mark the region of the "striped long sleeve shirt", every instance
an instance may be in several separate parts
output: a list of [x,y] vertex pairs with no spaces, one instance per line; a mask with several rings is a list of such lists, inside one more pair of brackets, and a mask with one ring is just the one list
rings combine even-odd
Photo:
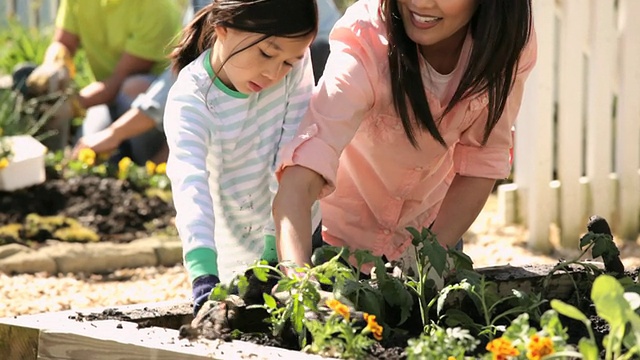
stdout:
[[[207,274],[218,275],[223,282],[242,271],[262,255],[266,238],[271,237],[272,243],[275,231],[271,215],[271,207],[277,184],[274,174],[279,148],[292,139],[305,112],[313,89],[313,77],[309,53],[291,71],[281,82],[259,92],[248,95],[232,90],[215,77],[209,61],[210,50],[208,50],[181,71],[169,94],[164,117],[164,126],[170,150],[167,172],[171,182],[176,215],[176,224],[183,247],[184,263],[191,281],[199,276]],[[314,230],[319,222],[319,210],[314,212]]]

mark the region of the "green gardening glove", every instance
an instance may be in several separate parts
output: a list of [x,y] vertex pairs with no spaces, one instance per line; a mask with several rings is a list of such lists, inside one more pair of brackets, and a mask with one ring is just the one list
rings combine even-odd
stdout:
[[261,256],[261,260],[266,260],[268,263],[273,264],[278,263],[278,257],[276,247],[276,241],[275,236],[271,235],[264,235],[264,248],[263,252]]

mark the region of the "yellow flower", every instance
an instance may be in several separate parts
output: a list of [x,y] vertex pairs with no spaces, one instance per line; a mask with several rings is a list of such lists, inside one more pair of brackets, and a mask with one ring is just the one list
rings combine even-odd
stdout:
[[492,360],[506,360],[510,357],[514,356],[518,356],[520,353],[512,344],[510,341],[501,337],[494,340],[487,344],[486,349],[493,354]]
[[9,164],[8,158],[4,157],[0,159],[0,169],[2,169],[8,166]]
[[450,356],[446,359],[449,360],[456,360],[456,359],[454,356]]
[[122,180],[122,178],[126,178],[128,170],[132,163],[132,160],[128,157],[124,157],[118,162],[119,176]]
[[527,348],[527,359],[532,360],[539,360],[546,356],[554,353],[555,352],[551,338],[547,337],[541,337],[537,334],[534,334],[530,339]]
[[155,169],[156,174],[162,175],[166,173],[166,163],[162,162],[164,163],[158,163]]
[[95,164],[96,154],[92,149],[88,148],[84,148],[79,151],[78,158],[80,161],[90,166],[92,166]]
[[350,318],[350,311],[348,307],[346,305],[335,299],[330,299],[326,301],[327,306],[333,310],[335,312],[340,315],[348,321]]
[[153,176],[156,170],[156,164],[152,161],[146,161],[146,163],[145,164],[148,176]]
[[376,316],[375,315],[371,315],[367,313],[364,313],[364,318],[367,322],[367,325],[364,330],[372,333],[375,339],[379,341],[382,340],[383,327],[378,324],[376,320]]

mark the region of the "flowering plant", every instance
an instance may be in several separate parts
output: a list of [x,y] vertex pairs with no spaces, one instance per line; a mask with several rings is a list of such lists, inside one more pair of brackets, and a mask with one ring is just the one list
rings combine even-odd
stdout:
[[170,190],[170,182],[166,174],[166,163],[162,163],[156,164],[148,160],[144,166],[137,165],[128,157],[124,157],[115,165],[108,162],[108,154],[98,154],[90,148],[84,148],[79,151],[77,158],[71,159],[65,158],[62,151],[47,154],[47,166],[64,178],[68,178],[76,176],[87,176],[112,177],[128,181],[140,189],[145,189],[149,188],[163,190]]
[[323,321],[315,319],[305,320],[305,325],[309,330],[313,339],[312,343],[306,346],[303,351],[327,357],[334,357],[360,359],[366,357],[367,351],[376,340],[382,340],[383,332],[383,327],[376,321],[376,316],[366,313],[361,314],[361,319],[357,316],[351,316],[351,312],[348,306],[335,299],[328,299],[325,304],[331,311],[330,316]]

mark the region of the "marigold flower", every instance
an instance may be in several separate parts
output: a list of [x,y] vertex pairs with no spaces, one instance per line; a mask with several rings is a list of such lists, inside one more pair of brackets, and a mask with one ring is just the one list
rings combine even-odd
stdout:
[[165,174],[166,172],[166,163],[162,162],[164,163],[158,163],[155,169],[155,173],[161,175]]
[[146,161],[145,165],[148,176],[150,176],[154,175],[157,166],[156,165],[153,161],[147,160],[149,161]]
[[79,151],[78,158],[81,162],[90,166],[93,166],[95,163],[96,155],[95,151],[89,148],[84,148]]
[[507,360],[508,357],[517,356],[520,354],[519,350],[514,347],[510,341],[504,338],[500,337],[493,340],[487,344],[486,349],[493,354],[492,360]]
[[350,311],[348,307],[346,305],[335,299],[330,299],[326,301],[327,306],[335,312],[340,315],[348,321],[350,318]]
[[376,316],[375,315],[371,315],[367,313],[364,313],[364,318],[367,322],[367,325],[364,330],[368,331],[372,333],[374,338],[379,341],[382,340],[383,327],[378,324],[376,320]]
[[527,348],[528,350],[526,355],[528,360],[539,360],[546,356],[554,353],[555,351],[551,338],[547,337],[542,337],[537,334],[533,334],[528,343]]
[[6,168],[9,164],[8,158],[4,157],[0,159],[0,169]]

